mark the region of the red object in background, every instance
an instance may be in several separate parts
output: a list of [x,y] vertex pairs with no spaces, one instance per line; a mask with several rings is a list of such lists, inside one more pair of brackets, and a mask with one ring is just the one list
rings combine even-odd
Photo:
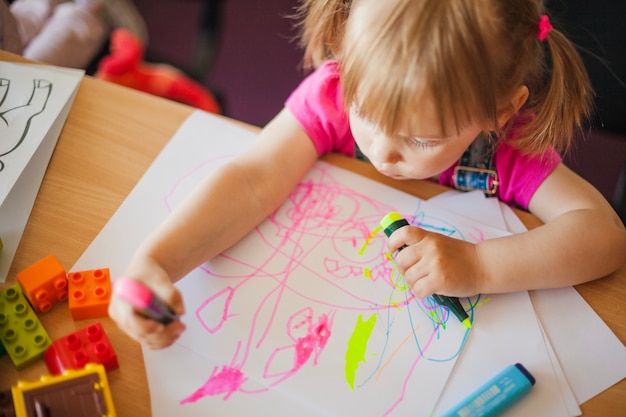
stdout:
[[169,65],[144,63],[144,46],[139,39],[130,31],[123,29],[116,29],[111,35],[110,47],[111,53],[103,58],[100,62],[95,77],[101,79],[187,104],[212,113],[221,114],[221,109],[213,95],[200,84],[191,79],[181,71]]

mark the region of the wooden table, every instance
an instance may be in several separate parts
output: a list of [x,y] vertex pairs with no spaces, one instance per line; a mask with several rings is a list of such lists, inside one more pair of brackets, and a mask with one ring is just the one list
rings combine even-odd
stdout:
[[[17,273],[52,252],[67,270],[72,267],[123,201],[164,146],[194,109],[187,106],[86,77],[81,84],[52,158],[5,284],[0,284],[0,290],[15,283]],[[53,340],[98,321],[102,323],[118,355],[120,368],[108,374],[116,410],[121,417],[150,416],[150,399],[141,348],[118,329],[108,318],[73,322],[66,305],[56,304],[50,312],[40,315],[40,319]],[[623,319],[626,308],[626,266],[609,277],[576,287],[579,292],[625,344],[626,342],[626,323]],[[379,174],[367,163],[331,154],[325,160],[422,198],[427,198],[442,192],[444,188],[425,181],[396,182]],[[585,416],[613,416],[626,411],[626,379],[581,406]],[[5,355],[0,360],[0,389],[7,389],[19,380],[35,380],[48,372],[43,361],[18,372]],[[540,223],[535,217],[519,212],[520,218],[532,228]],[[20,57],[0,51],[0,60],[21,61]]]

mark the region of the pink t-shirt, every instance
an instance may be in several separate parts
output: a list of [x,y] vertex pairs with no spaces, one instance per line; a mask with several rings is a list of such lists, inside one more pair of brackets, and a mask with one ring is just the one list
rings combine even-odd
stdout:
[[[311,74],[292,92],[285,104],[311,139],[319,155],[334,152],[354,157],[355,149],[354,138],[350,130],[349,119],[344,109],[338,64],[334,61],[327,61]],[[495,151],[494,162],[500,183],[496,194],[501,201],[527,209],[530,200],[539,186],[561,161],[561,156],[552,148],[540,156],[526,156],[508,144],[503,144]],[[456,163],[440,174],[439,183],[454,188],[453,173]]]

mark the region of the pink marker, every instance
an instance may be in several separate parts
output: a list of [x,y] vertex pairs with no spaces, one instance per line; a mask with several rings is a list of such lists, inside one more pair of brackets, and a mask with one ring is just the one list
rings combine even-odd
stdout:
[[128,278],[122,277],[116,280],[114,284],[114,293],[132,305],[137,312],[142,315],[166,325],[174,320],[178,320],[178,316],[174,312],[167,304],[156,296],[149,288],[139,281]]

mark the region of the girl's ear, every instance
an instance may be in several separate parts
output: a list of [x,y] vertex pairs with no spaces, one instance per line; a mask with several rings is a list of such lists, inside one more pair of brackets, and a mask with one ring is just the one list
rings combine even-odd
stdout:
[[501,108],[498,113],[498,123],[500,128],[504,127],[511,118],[526,102],[529,96],[529,91],[526,86],[522,85],[515,91],[510,100],[509,103]]

